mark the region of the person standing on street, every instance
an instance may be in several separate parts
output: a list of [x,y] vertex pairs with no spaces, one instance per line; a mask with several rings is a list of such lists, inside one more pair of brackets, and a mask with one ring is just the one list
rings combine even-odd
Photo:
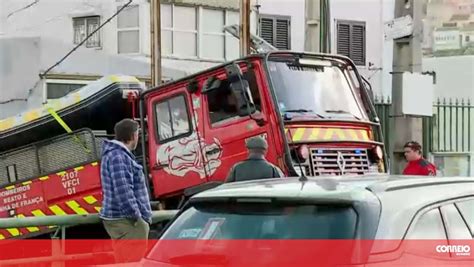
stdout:
[[115,256],[118,262],[138,261],[142,257],[143,257],[147,247],[147,242],[151,221],[151,210],[149,196],[143,171],[143,167],[136,162],[132,151],[136,149],[139,138],[139,127],[138,123],[130,119],[124,119],[116,124],[114,129],[115,133],[115,140],[110,141],[106,140],[103,146],[101,164],[101,177],[103,198],[102,207],[99,215],[108,234],[114,240]]
[[437,172],[436,171],[436,166],[427,160],[423,158],[422,153],[422,147],[418,142],[414,141],[410,141],[405,144],[404,149],[404,155],[408,162],[408,164],[402,173],[405,175],[417,175],[432,176],[436,176]]
[[271,178],[279,178],[284,176],[282,171],[276,166],[268,162],[265,158],[266,153],[268,148],[267,142],[263,138],[259,137],[253,137],[247,141],[246,145],[248,150],[249,155],[247,159],[234,165],[231,169],[226,179],[226,183],[250,180],[266,179]]

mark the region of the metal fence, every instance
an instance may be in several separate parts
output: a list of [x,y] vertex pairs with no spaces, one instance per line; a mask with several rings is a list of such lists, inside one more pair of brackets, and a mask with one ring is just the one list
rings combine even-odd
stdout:
[[8,184],[17,181],[41,176],[85,163],[99,159],[101,143],[107,138],[99,136],[95,136],[91,130],[83,129],[70,134],[66,134],[25,146],[21,148],[6,152],[0,154],[0,185]]
[[391,135],[392,131],[391,130],[391,115],[390,117],[391,111],[391,101],[390,97],[384,97],[376,96],[375,99],[375,107],[376,111],[381,123],[382,131],[382,132],[384,136],[385,147],[388,153],[391,146],[391,139],[392,141]]
[[[0,258],[0,266],[75,266],[84,265],[74,262],[78,260],[86,260],[90,262],[99,257],[107,255],[113,256],[113,247],[104,246],[105,242],[98,246],[91,245],[87,250],[67,249],[66,240],[71,240],[67,233],[75,230],[72,227],[83,225],[96,226],[102,222],[98,214],[88,214],[84,215],[58,215],[35,217],[13,218],[0,218],[0,228],[4,229],[11,228],[36,227],[43,226],[52,226],[57,227],[55,232],[51,234],[51,249],[44,245],[47,237],[42,237],[43,242],[40,248],[37,244],[35,250],[28,250],[22,258],[11,258],[8,254]],[[152,211],[152,220],[151,229],[162,231],[162,228],[158,228],[156,224],[165,223],[171,220],[175,217],[179,210],[160,210],[156,211]],[[12,246],[19,245],[23,245],[12,240],[10,241]],[[76,239],[75,246],[77,249],[78,244]],[[130,266],[136,266],[132,262]],[[41,250],[43,253],[36,253]],[[45,251],[50,253],[44,253]]]
[[[433,117],[423,118],[423,142],[425,145],[425,152],[435,153],[438,152],[474,152],[474,103],[469,99],[454,99],[438,98],[433,106]],[[393,122],[391,114],[391,99],[388,97],[381,97],[379,96],[375,98],[375,104],[376,110],[380,119],[386,143],[386,147],[391,148],[390,143],[393,132],[391,129]]]
[[474,105],[469,99],[465,100],[466,99],[449,99],[443,98],[445,99],[438,99],[434,106],[434,116],[428,119],[429,123],[430,132],[427,133],[429,138],[430,150],[434,152],[471,152],[474,148],[471,140],[474,134]]

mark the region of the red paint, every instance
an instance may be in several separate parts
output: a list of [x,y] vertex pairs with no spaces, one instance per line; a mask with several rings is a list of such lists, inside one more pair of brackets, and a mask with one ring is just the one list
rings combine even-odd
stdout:
[[415,175],[432,176],[436,176],[436,166],[425,159],[421,158],[421,159],[414,161],[410,161],[406,167],[403,172],[404,175]]
[[94,190],[92,189],[100,190],[100,165],[93,166],[90,164],[86,164],[82,170],[74,170],[74,168],[66,170],[64,174],[58,174],[58,173],[49,175],[49,179],[43,182],[43,186],[46,198],[50,201],[66,198],[70,198],[70,196],[75,196],[80,195],[87,191]]
[[[139,263],[133,263],[125,266],[355,266],[377,267],[394,266],[471,266],[474,262],[474,242],[470,240],[452,240],[448,245],[446,240],[256,240],[243,240],[135,240],[123,241],[123,246],[138,259]],[[117,263],[112,254],[105,254],[104,252],[113,253],[113,244],[111,240],[66,240],[64,244],[66,248],[65,252],[57,251],[56,256],[75,256],[76,260],[70,260],[65,262],[67,266],[78,266],[102,264],[112,266]],[[45,263],[52,264],[51,258],[53,243],[62,240],[12,240],[10,241],[0,241],[0,265],[5,265],[13,260],[22,260],[24,264],[37,264],[39,259],[46,259]],[[135,249],[137,244],[143,244],[145,257],[141,257]],[[391,250],[377,251],[376,247],[394,248]],[[85,257],[77,261],[78,256]]]

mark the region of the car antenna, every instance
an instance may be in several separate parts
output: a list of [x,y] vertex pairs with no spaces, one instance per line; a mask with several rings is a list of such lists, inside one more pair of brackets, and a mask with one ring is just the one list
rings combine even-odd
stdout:
[[[300,161],[298,159],[297,162],[300,170],[301,176],[300,174],[299,180],[300,182],[304,182],[308,181],[308,178],[306,176]],[[291,131],[291,129],[288,129],[289,137],[290,135],[291,142],[293,142],[293,137]]]

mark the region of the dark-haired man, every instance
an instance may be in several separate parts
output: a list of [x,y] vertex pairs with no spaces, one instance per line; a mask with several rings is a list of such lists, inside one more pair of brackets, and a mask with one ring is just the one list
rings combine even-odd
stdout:
[[[122,262],[139,260],[145,251],[151,222],[151,212],[150,201],[142,166],[136,162],[132,151],[136,149],[139,138],[139,127],[138,123],[130,119],[124,119],[116,124],[114,129],[115,133],[115,140],[110,141],[106,140],[103,146],[101,164],[101,177],[103,197],[102,207],[100,211],[100,216],[107,232],[115,242],[115,255],[117,260]],[[137,240],[142,241],[137,244]]]
[[402,173],[405,175],[417,175],[432,176],[436,176],[436,166],[423,158],[422,153],[422,147],[418,142],[414,141],[410,141],[405,144],[404,149],[404,155],[408,162],[408,164]]

